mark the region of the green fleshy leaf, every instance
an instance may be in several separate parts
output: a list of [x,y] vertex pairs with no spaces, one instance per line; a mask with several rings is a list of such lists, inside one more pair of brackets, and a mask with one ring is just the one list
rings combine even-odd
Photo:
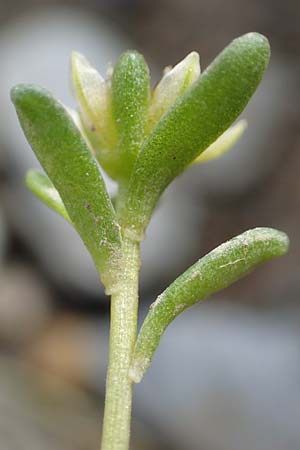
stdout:
[[239,122],[231,127],[227,130],[212,144],[195,159],[192,164],[200,164],[208,162],[219,158],[225,154],[229,150],[238,142],[243,135],[247,127],[247,123],[246,120],[240,120]]
[[46,175],[39,171],[35,170],[29,170],[26,175],[25,181],[28,188],[43,202],[49,207],[55,211],[71,223],[71,220],[68,214],[60,196],[58,192],[55,188],[51,181]]
[[118,135],[118,151],[120,154],[120,162],[122,170],[121,174],[123,179],[128,179],[144,138],[150,94],[150,80],[148,67],[142,55],[134,51],[126,51],[119,59],[114,69],[112,80],[112,109]]
[[145,230],[157,201],[164,190],[173,179],[192,163],[194,159],[220,136],[236,119],[245,107],[256,89],[268,64],[270,53],[269,45],[266,38],[256,33],[250,33],[233,41],[214,61],[199,78],[161,119],[143,146],[133,170],[127,195],[127,199],[121,212],[122,224],[128,235],[135,239],[142,239]]
[[107,289],[115,282],[113,278],[114,270],[117,266],[120,255],[120,234],[113,207],[97,164],[79,130],[67,110],[47,91],[36,86],[28,85],[18,85],[12,91],[12,100],[15,106],[23,130],[35,153],[53,184],[58,191],[71,220],[91,254],[98,269],[101,273],[102,280]]
[[202,258],[174,281],[158,298],[151,308],[143,324],[136,343],[130,373],[133,382],[140,382],[150,363],[162,335],[168,326],[182,311],[208,296],[225,288],[251,271],[259,264],[272,258],[286,254],[290,242],[286,234],[270,228],[257,228],[245,232],[221,245]]

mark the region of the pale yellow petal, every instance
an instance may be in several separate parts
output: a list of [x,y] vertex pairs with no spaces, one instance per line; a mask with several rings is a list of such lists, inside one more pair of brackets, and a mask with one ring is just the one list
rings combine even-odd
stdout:
[[100,149],[110,150],[114,148],[116,139],[116,135],[111,113],[110,83],[105,81],[95,68],[87,60],[81,53],[73,52],[71,56],[71,64],[72,78],[75,95],[78,101],[80,114],[86,133],[95,148],[96,153]]
[[164,113],[172,107],[178,97],[182,95],[187,89],[200,75],[200,69],[199,56],[197,52],[191,52],[190,54],[174,67],[172,68],[167,67],[162,78],[153,91],[149,112],[149,127],[150,129],[157,123]]
[[194,160],[193,164],[198,164],[210,161],[216,159],[220,157],[234,146],[242,136],[247,127],[247,120],[240,120],[240,121],[227,130],[212,144]]
[[83,114],[85,121],[89,122],[91,127],[103,128],[101,127],[107,108],[107,90],[105,81],[94,67],[93,68],[85,57],[79,53],[73,52],[71,56],[72,77],[75,94],[79,103],[81,112]]

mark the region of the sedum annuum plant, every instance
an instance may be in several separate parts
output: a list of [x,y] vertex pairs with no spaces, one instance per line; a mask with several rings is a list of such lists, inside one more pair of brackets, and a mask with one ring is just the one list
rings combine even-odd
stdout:
[[[284,233],[268,228],[258,228],[247,231],[223,244],[199,260],[168,287],[153,304],[137,337],[138,279],[140,265],[140,242],[144,239],[145,231],[161,195],[174,178],[193,165],[217,158],[236,142],[243,132],[246,124],[243,120],[229,128],[244,109],[260,82],[269,60],[269,46],[266,38],[256,33],[251,33],[234,40],[200,75],[199,55],[194,51],[173,68],[167,68],[157,86],[151,92],[149,70],[143,56],[134,51],[127,51],[121,56],[105,81],[81,54],[73,53],[71,60],[73,87],[78,103],[78,112],[70,111],[45,90],[34,85],[18,85],[12,91],[12,98],[22,127],[27,138],[46,173],[31,170],[27,175],[26,184],[39,198],[65,218],[79,233],[94,261],[111,302],[110,348],[101,450],[128,450],[129,442],[133,383],[140,381],[148,367],[162,335],[170,322],[189,306],[226,287],[253,269],[257,264],[285,253],[288,247],[288,239]],[[99,166],[118,183],[118,193],[114,201],[108,195]]]

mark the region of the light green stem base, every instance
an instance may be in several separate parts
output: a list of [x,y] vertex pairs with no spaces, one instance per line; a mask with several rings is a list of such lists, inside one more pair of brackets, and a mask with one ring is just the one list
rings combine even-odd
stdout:
[[132,398],[132,383],[129,378],[128,374],[135,342],[136,338],[137,324],[138,296],[138,276],[140,264],[139,244],[124,237],[123,246],[123,264],[121,278],[120,289],[112,295],[111,302],[111,321],[109,362],[107,376],[105,406],[103,425],[101,450],[128,450],[129,446],[131,414]]

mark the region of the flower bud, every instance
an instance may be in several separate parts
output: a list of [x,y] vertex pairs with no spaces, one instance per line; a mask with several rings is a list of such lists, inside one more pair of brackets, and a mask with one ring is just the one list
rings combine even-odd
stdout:
[[75,95],[78,101],[82,121],[88,135],[92,142],[103,148],[107,149],[112,147],[112,141],[113,133],[111,133],[110,105],[108,85],[95,68],[93,68],[84,56],[77,52],[73,52],[71,58],[71,62],[72,78]]
[[187,89],[200,75],[200,71],[199,54],[196,52],[191,52],[179,63],[171,69],[167,67],[162,78],[153,91],[149,112],[149,132],[160,119],[164,113],[172,107],[178,97],[182,95]]

